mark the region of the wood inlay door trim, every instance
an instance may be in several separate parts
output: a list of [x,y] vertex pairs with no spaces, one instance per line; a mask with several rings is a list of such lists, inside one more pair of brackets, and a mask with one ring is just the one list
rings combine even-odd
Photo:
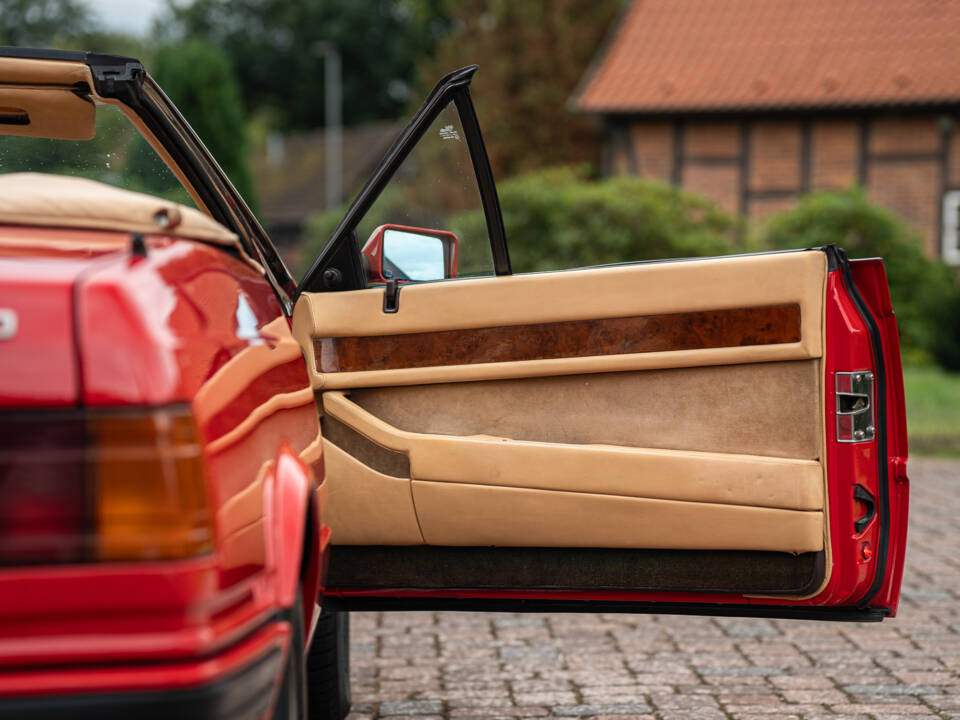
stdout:
[[798,303],[773,306],[546,323],[393,335],[323,338],[313,341],[318,370],[323,373],[351,372],[522,361],[789,343],[801,341],[801,313]]

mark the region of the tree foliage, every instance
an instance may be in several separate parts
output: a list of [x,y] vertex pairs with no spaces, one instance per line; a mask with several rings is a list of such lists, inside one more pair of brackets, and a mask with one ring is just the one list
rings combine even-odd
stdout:
[[0,45],[89,51],[130,56],[147,61],[145,45],[140,37],[103,29],[96,14],[91,11],[87,4],[79,0],[0,0]]
[[475,63],[481,67],[473,82],[472,93],[496,176],[501,177],[559,164],[588,162],[598,164],[600,157],[600,135],[587,118],[573,114],[566,105],[618,11],[623,0],[542,0],[517,2],[513,0],[461,0],[451,5],[452,29],[437,45],[435,56],[420,63],[421,92],[425,92],[438,79],[453,69]]
[[54,47],[91,30],[91,17],[85,5],[77,0],[0,0],[0,45],[36,47]]
[[[250,203],[253,198],[253,186],[248,160],[244,111],[238,83],[226,55],[221,50],[196,37],[181,45],[160,47],[156,52],[150,73],[179,109],[244,198]],[[142,179],[148,188],[162,193],[168,188],[150,187],[151,180],[155,175],[144,173]]]
[[170,2],[168,16],[157,23],[157,30],[171,40],[204,37],[225,51],[242,83],[247,111],[267,111],[281,128],[314,128],[324,124],[324,61],[318,43],[329,42],[339,49],[342,59],[344,123],[353,124],[373,119],[392,118],[404,112],[415,71],[415,62],[429,53],[437,37],[447,29],[441,0],[206,0],[195,0],[189,3]]

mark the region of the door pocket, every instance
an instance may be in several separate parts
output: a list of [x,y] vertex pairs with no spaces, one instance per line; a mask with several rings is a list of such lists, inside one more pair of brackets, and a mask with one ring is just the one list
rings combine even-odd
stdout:
[[433,435],[403,431],[368,413],[341,392],[323,393],[324,414],[383,448],[409,457],[411,490],[424,541],[431,545],[459,546],[566,547],[761,550],[799,553],[820,551],[823,546],[823,482],[821,465],[816,461],[743,455],[526,441],[480,436]]

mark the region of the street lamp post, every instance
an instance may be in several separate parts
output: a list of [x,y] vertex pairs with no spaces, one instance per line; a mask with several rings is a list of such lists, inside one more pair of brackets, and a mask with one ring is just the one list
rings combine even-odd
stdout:
[[313,44],[312,48],[315,55],[324,57],[325,99],[325,206],[327,210],[341,204],[343,191],[342,186],[342,91],[341,56],[337,47],[332,42],[318,41]]

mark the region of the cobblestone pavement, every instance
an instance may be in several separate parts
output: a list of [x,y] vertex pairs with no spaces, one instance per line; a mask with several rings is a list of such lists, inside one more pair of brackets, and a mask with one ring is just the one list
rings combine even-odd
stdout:
[[608,718],[612,720],[660,719],[816,719],[960,718],[960,496],[960,461],[911,460],[912,489],[910,537],[899,617],[876,625],[751,619],[601,614],[535,615],[484,613],[352,613],[353,720],[369,718]]

